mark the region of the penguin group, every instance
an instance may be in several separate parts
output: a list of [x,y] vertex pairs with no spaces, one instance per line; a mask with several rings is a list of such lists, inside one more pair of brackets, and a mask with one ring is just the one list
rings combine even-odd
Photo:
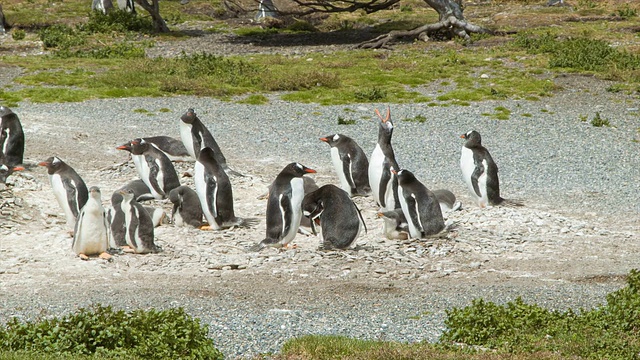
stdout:
[[[76,171],[56,155],[37,164],[46,168],[54,196],[65,215],[67,225],[73,236],[72,250],[83,260],[95,255],[108,260],[112,254],[127,252],[140,254],[160,252],[162,248],[155,244],[154,228],[164,222],[206,230],[220,230],[238,227],[253,227],[257,220],[235,216],[231,176],[245,176],[229,168],[219,145],[193,109],[188,109],[179,120],[180,140],[167,136],[139,137],[130,140],[115,148],[128,152],[139,177],[126,183],[112,193],[110,206],[103,208],[99,186],[88,187]],[[384,116],[376,108],[375,113],[379,119],[377,142],[369,159],[355,140],[343,134],[337,133],[318,138],[330,146],[330,158],[338,179],[338,184],[316,185],[314,180],[304,175],[315,174],[315,170],[297,162],[288,163],[273,180],[267,193],[265,238],[246,249],[255,252],[268,247],[287,248],[298,233],[304,231],[301,226],[310,228],[312,234],[321,236],[321,250],[348,249],[368,226],[353,198],[371,195],[378,207],[377,217],[383,219],[384,233],[388,239],[422,239],[441,235],[449,230],[442,214],[461,209],[461,204],[449,189],[429,190],[411,170],[400,167],[391,142],[394,127],[389,107]],[[460,166],[463,178],[479,207],[506,205],[521,206],[522,202],[501,198],[497,166],[486,148],[482,146],[478,131],[469,131],[461,136],[465,141],[461,149]],[[3,184],[12,172],[23,170],[24,134],[17,115],[7,108],[0,106],[0,179]],[[178,161],[193,162],[193,188],[182,184],[174,165]],[[141,205],[147,201],[168,201],[172,204],[171,214],[167,221],[164,210]]]

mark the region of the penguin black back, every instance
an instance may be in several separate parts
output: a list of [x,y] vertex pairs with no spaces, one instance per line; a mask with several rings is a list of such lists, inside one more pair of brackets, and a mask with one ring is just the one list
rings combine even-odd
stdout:
[[194,110],[190,108],[181,118],[181,121],[190,126],[191,140],[185,141],[186,134],[180,134],[183,138],[183,142],[188,151],[197,159],[202,148],[208,147],[212,149],[215,155],[216,160],[221,167],[226,168],[227,164],[226,160],[219,146],[210,132],[198,117]]
[[398,178],[399,190],[399,195],[401,207],[409,226],[410,235],[414,238],[423,238],[427,236],[436,234],[443,230],[445,226],[440,206],[434,194],[429,190],[417,179],[413,173],[405,169],[397,171],[393,170]]
[[[45,161],[39,163],[38,165],[46,167],[56,197],[65,211],[70,210],[74,218],[77,217],[80,210],[86,203],[89,197],[87,188],[85,183],[73,168],[59,158],[55,156],[49,158]],[[71,219],[67,215],[67,221],[75,223],[75,219]],[[67,210],[66,206],[70,207]]]
[[320,138],[320,140],[328,143],[331,147],[331,152],[332,162],[340,182],[341,188],[346,191],[352,196],[369,194],[370,190],[368,170],[369,164],[367,157],[361,147],[351,138],[342,134],[336,134]]

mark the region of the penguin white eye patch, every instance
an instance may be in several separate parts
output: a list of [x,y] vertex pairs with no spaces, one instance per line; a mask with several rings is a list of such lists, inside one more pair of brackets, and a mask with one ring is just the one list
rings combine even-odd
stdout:
[[333,138],[334,141],[336,141],[340,138],[338,134],[335,134]]

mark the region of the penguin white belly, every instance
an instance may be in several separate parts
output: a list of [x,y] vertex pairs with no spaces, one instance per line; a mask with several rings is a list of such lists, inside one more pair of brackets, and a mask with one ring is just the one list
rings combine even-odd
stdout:
[[463,146],[461,151],[460,166],[462,173],[463,178],[474,200],[478,201],[478,197],[474,189],[471,178],[473,173],[475,170],[475,165],[473,157],[473,151]]
[[108,246],[108,235],[104,220],[104,211],[102,207],[90,199],[85,206],[79,219],[78,229],[74,240],[73,249],[76,254],[94,255],[98,255],[106,251]]
[[[333,165],[338,177],[340,183],[340,187],[349,194],[351,195],[351,188],[347,180],[346,176],[352,176],[349,174],[345,174],[343,170],[343,165],[339,152],[338,148],[332,146],[331,151],[331,156]],[[351,167],[348,168],[351,169]]]
[[180,124],[180,133],[181,139],[187,151],[190,155],[191,157],[196,158],[195,155],[193,141],[192,132],[191,134],[192,125],[186,123],[181,121]]
[[[291,203],[292,213],[291,226],[288,233],[283,233],[283,238],[282,242],[286,245],[295,237],[299,228],[302,215],[302,210],[301,206],[304,196],[303,178],[296,177],[291,180],[291,186],[292,190]],[[281,211],[283,218],[283,228],[284,226],[284,212],[281,206]]]
[[[216,206],[217,202],[217,186],[214,190],[211,198],[207,199],[207,185],[205,181],[205,169],[203,164],[199,162],[195,162],[194,180],[196,191],[205,217],[210,227],[216,230],[221,230],[220,225],[214,220],[217,216],[217,210]],[[212,203],[213,213],[212,213],[208,204],[210,200]]]
[[184,226],[184,222],[182,217],[179,211],[177,211],[174,215],[174,225],[179,226]]
[[[406,218],[411,238],[421,238],[421,232],[422,227],[420,223],[416,224],[413,223],[411,215],[412,211],[417,214],[418,221],[420,221],[420,216],[417,201],[414,209],[410,209],[408,204],[404,196],[400,196],[399,199],[401,208]],[[411,196],[413,196],[415,201],[415,196],[412,194]]]
[[75,225],[76,218],[74,215],[69,203],[69,199],[67,197],[67,192],[62,181],[61,177],[57,174],[52,174],[54,175],[49,175],[51,184],[55,197],[65,214],[66,220],[68,225],[72,227]]
[[379,194],[380,186],[380,181],[382,177],[384,160],[386,159],[378,143],[376,146],[373,152],[369,163],[368,174],[370,182],[371,191],[375,201],[380,205],[381,201]]

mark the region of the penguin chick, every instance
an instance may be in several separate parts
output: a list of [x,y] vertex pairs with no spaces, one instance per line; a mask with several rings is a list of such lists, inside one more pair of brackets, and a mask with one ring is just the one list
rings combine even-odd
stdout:
[[[99,255],[99,257],[107,260],[111,259],[111,255],[106,252],[110,246],[108,233],[109,227],[105,211],[101,201],[101,193],[98,187],[94,186],[89,189],[89,197],[86,203],[82,208],[78,216],[74,231],[74,236],[72,246],[73,251],[83,260],[88,260],[88,256]],[[112,247],[116,247],[114,243]]]

